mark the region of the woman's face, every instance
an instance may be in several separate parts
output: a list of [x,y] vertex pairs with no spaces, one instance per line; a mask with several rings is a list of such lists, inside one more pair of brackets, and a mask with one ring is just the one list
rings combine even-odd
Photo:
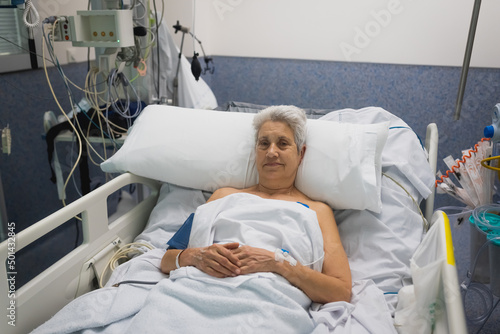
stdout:
[[259,180],[288,180],[294,182],[297,170],[305,151],[305,146],[299,153],[294,138],[294,134],[291,128],[285,123],[281,122],[267,121],[261,127],[258,133],[256,148],[256,161],[259,174]]

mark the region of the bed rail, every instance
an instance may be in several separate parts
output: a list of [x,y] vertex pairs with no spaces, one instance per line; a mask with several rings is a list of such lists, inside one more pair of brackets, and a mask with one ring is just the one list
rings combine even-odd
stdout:
[[[428,153],[428,161],[432,169],[433,175],[436,175],[437,167],[437,161],[438,145],[439,137],[437,125],[435,123],[431,123],[427,126],[425,144],[425,148]],[[425,201],[425,217],[428,222],[432,222],[432,219],[434,207],[435,191],[434,185],[431,190],[432,192],[429,196]]]
[[455,262],[450,224],[445,212],[437,210],[432,217],[432,225],[411,259],[411,268],[413,284],[403,287],[399,292],[399,302],[394,319],[399,333],[409,333],[464,334],[468,332]]
[[[0,275],[1,279],[0,292],[1,308],[6,314],[1,316],[0,333],[27,333],[48,319],[77,296],[89,291],[88,282],[81,282],[82,265],[91,259],[105,247],[117,240],[127,243],[142,231],[158,198],[160,186],[160,182],[126,173],[119,176],[95,190],[29,227],[0,244],[0,255],[3,265],[0,266]],[[15,253],[22,249],[79,214],[82,214],[82,220],[83,240],[82,244],[19,289],[15,289],[15,270],[9,270],[6,265],[8,259],[15,260]],[[130,184],[139,184],[147,186],[151,191],[150,195],[130,210],[112,222],[108,222],[107,203],[108,196]],[[9,281],[9,277],[14,279]]]

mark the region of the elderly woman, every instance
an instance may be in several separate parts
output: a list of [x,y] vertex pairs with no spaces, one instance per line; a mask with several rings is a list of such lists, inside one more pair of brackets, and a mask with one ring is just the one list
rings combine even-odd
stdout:
[[85,333],[222,333],[329,333],[331,329],[323,321],[324,317],[320,304],[332,302],[335,312],[350,314],[352,308],[346,303],[351,297],[351,276],[348,262],[341,243],[332,211],[327,205],[312,200],[299,191],[294,185],[299,166],[306,152],[304,141],[306,125],[305,113],[296,107],[280,106],[268,108],[255,116],[254,123],[256,137],[255,162],[259,176],[258,184],[245,189],[223,188],[216,190],[206,204],[200,205],[168,243],[168,251],[158,248],[137,257],[117,268],[113,275],[113,284],[75,299],[33,333],[69,333],[85,331]]
[[351,276],[348,261],[341,242],[332,210],[326,204],[312,200],[297,189],[294,184],[299,166],[306,152],[305,140],[307,119],[303,110],[292,106],[275,106],[265,109],[256,115],[253,123],[256,136],[256,165],[260,179],[257,184],[246,189],[224,188],[216,190],[207,202],[213,202],[237,193],[247,193],[266,199],[299,202],[315,212],[322,236],[324,255],[321,272],[301,263],[295,263],[294,259],[287,261],[279,261],[274,251],[249,245],[242,245],[238,242],[216,243],[206,247],[198,247],[183,249],[168,249],[161,262],[161,269],[165,274],[181,267],[192,266],[211,276],[219,278],[232,277],[261,272],[271,272],[286,278],[290,283],[301,290],[314,302],[323,303],[339,301],[351,301]]

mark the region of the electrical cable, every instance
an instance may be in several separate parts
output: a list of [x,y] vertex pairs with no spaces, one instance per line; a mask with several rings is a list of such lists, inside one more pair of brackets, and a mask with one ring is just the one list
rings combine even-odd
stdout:
[[[156,48],[157,58],[157,73],[156,92],[158,98],[160,98],[160,72],[161,74],[160,68],[161,64],[160,59],[160,53],[159,46],[158,44]],[[155,13],[155,18],[156,34],[156,38],[159,42],[159,29],[158,16],[156,4],[156,0],[153,0],[153,5]]]
[[[56,56],[53,52],[53,47],[50,42],[50,38],[46,37],[45,30],[43,30],[44,37],[43,41],[47,42],[46,46],[50,56],[51,57],[56,68],[61,76],[66,87],[68,93],[68,97],[72,106],[73,103],[72,93],[67,83],[68,79],[61,68]],[[63,186],[63,192],[66,189],[70,179],[71,178],[76,189],[79,194],[78,189],[76,186],[74,176],[74,171],[81,157],[81,148],[82,150],[81,141],[81,137],[78,137],[79,140],[79,149],[80,147],[79,155],[75,162],[71,171]],[[57,19],[52,27],[52,37],[56,25],[59,21]],[[74,128],[73,124],[67,115],[65,114],[66,118],[67,118],[70,125]],[[73,156],[73,144],[71,147],[71,159]],[[81,218],[77,216],[74,217],[78,220],[81,220]],[[64,198],[62,201],[64,206],[66,205]],[[46,71],[46,64],[43,65]],[[45,48],[42,49],[45,51]],[[74,132],[73,136],[75,136]],[[78,136],[78,132],[76,135]],[[50,87],[50,80],[49,85]]]
[[[130,84],[130,83],[126,76],[121,72],[119,73],[117,69],[113,69],[108,77],[108,101],[113,107],[114,111],[124,118],[126,118],[129,122],[129,120],[138,116],[142,110],[142,105],[140,96],[137,92],[134,86]],[[134,113],[130,115],[130,96],[127,87],[134,93],[137,105]],[[125,97],[125,105],[122,104],[118,90],[121,88],[121,91]]]
[[[84,91],[86,92],[86,99],[90,104],[92,108],[98,112],[98,117],[104,119],[106,124],[107,132],[102,130],[102,125],[97,125],[93,120],[93,118],[88,116],[88,114],[85,114],[94,125],[95,127],[104,132],[105,136],[112,141],[113,146],[116,148],[117,144],[115,140],[114,134],[120,135],[127,132],[127,129],[119,126],[110,121],[102,112],[108,110],[109,104],[103,99],[99,96],[103,94],[108,90],[98,91],[97,90],[98,85],[97,80],[97,76],[101,73],[98,69],[94,67],[87,73],[86,80],[86,87]],[[105,106],[106,107],[101,108],[99,104],[99,99],[101,99]],[[111,125],[117,129],[117,130],[112,129]],[[94,90],[92,93],[92,88]]]
[[160,281],[146,281],[130,280],[127,280],[123,281],[113,284],[112,287],[118,287],[123,284],[134,284],[151,285],[155,285]]
[[[83,140],[86,143],[88,150],[90,159],[95,165],[99,164],[93,159],[94,155],[103,161],[107,159],[107,150],[104,136],[110,139],[115,151],[117,147],[115,135],[126,133],[128,129],[109,121],[108,112],[110,107],[114,107],[119,115],[127,119],[128,127],[132,124],[130,119],[137,116],[142,109],[141,100],[137,90],[123,74],[117,75],[115,79],[111,81],[111,85],[100,86],[99,82],[106,82],[109,76],[97,69],[89,69],[85,82],[85,88],[79,87],[66,76],[55,54],[53,45],[56,27],[62,21],[68,20],[64,17],[57,17],[52,20],[45,19],[43,23],[52,23],[52,29],[43,29],[43,53],[45,73],[54,98],[59,108],[73,128],[78,148],[78,155],[63,186],[65,190],[71,177],[75,184],[74,174],[75,169],[81,159]],[[76,106],[90,121],[88,128],[84,131],[77,118],[70,119],[69,115],[65,113],[54,92],[48,74],[45,58],[54,64],[62,79],[66,89],[71,106]],[[82,91],[92,108],[97,111],[91,115],[77,103],[74,103],[73,93],[70,85]],[[89,139],[91,123],[100,131],[100,135],[104,149],[104,154],[98,153]],[[147,44],[144,48],[147,56],[155,40],[154,35],[150,29],[146,29],[151,37]],[[129,111],[131,96],[137,101],[137,107],[134,114],[130,115]],[[136,46],[136,52],[130,60],[139,60],[142,48],[139,42]],[[139,4],[145,8],[144,2],[135,0],[133,4],[133,8]],[[120,92],[124,93],[125,101],[120,101]],[[44,56],[47,50],[50,59]],[[162,23],[157,21],[157,28]],[[99,87],[103,87],[103,91],[99,91]],[[78,110],[74,109],[75,117]],[[162,1],[162,10],[164,7],[164,1]],[[106,92],[108,96],[103,96]],[[90,0],[87,5],[90,6]]]
[[384,172],[382,172],[382,176],[383,175],[391,180],[395,183],[401,188],[403,189],[406,194],[410,197],[417,208],[421,217],[422,217],[423,223],[423,228],[426,233],[429,230],[430,226],[430,225],[424,215],[419,205],[412,195],[405,189],[403,185],[390,176]]
[[[100,155],[96,155],[103,161],[107,160],[106,149],[105,150],[106,145],[104,135],[104,131],[100,131],[102,142],[102,143],[104,147],[103,153],[104,157],[101,157]],[[90,151],[88,151],[88,156],[91,161],[95,166],[99,166],[100,164],[94,161],[94,160],[91,153],[90,155]],[[89,122],[87,129],[86,136],[87,138],[90,137],[90,132],[92,123]],[[102,129],[102,125],[100,116],[99,118],[98,116],[99,128]],[[95,109],[91,117],[92,119],[96,115],[97,111]]]
[[[28,52],[33,55],[37,55],[36,56],[41,58],[43,56],[39,54],[38,53],[31,50],[27,49],[22,46],[18,45],[17,43],[13,42],[6,38],[2,36],[0,36],[0,40],[1,39],[7,42],[12,44],[18,48],[24,51]],[[52,63],[53,63],[52,60],[48,59],[45,59],[48,61]]]
[[[73,179],[74,173],[78,164],[81,159],[83,148],[82,137],[80,134],[84,133],[77,119],[76,114],[71,120],[69,117],[64,111],[57,98],[53,90],[48,74],[46,63],[44,60],[44,68],[47,80],[48,83],[54,98],[61,111],[74,131],[74,136],[76,136],[79,148],[77,157],[63,186],[63,192],[66,189],[70,179]],[[62,78],[68,93],[68,97],[70,101],[70,105],[74,105],[72,96],[72,92],[68,84],[68,79],[64,73],[53,51],[53,47],[51,41],[47,36],[44,29],[43,30],[43,59],[45,59],[45,49],[49,50],[49,55],[52,59],[55,66]],[[83,136],[83,138],[86,142],[87,147],[94,151],[104,162],[104,160],[89,142],[87,137]],[[54,36],[55,26],[58,24],[60,19],[56,19],[52,26],[52,39]],[[64,206],[66,206],[64,198],[62,201]],[[76,216],[75,219],[81,220],[81,218]],[[84,111],[84,115],[88,116]],[[77,130],[77,126],[80,131]],[[98,127],[97,124],[93,123]]]
[[[194,37],[195,33],[196,29],[195,30],[196,14],[196,0],[192,0],[192,5],[193,9],[192,14],[192,34]],[[194,38],[192,42],[193,44],[192,46],[194,54],[196,54],[196,44]]]
[[135,8],[138,2],[139,4],[139,5],[143,7],[144,11],[144,13],[142,17],[136,17],[135,20],[142,20],[146,15],[147,11],[146,7],[143,2],[143,1],[138,0],[140,1],[134,1],[134,5],[130,8],[131,10],[135,9]]
[[100,276],[99,281],[99,288],[103,288],[103,279],[108,269],[114,271],[119,264],[120,266],[119,260],[125,259],[129,260],[131,256],[145,253],[144,248],[149,249],[147,250],[152,250],[154,247],[146,243],[135,242],[131,243],[125,245],[118,250],[109,260],[103,270]]
[[[76,128],[73,123],[60,104],[58,99],[54,91],[48,74],[47,67],[45,60],[44,60],[43,64],[47,82],[55,101],[63,115],[64,115],[73,129],[78,141],[78,146],[79,148],[77,161],[81,160],[82,150],[82,141],[80,136]],[[66,180],[64,184],[64,189],[66,189],[70,177],[74,172],[77,166],[76,162],[71,169],[70,174]],[[45,37],[42,41],[43,44],[42,49],[43,55],[43,59],[45,59],[45,47],[49,48],[45,44]],[[63,198],[63,204],[66,205]],[[77,219],[81,219],[78,216]]]
[[[40,17],[38,12],[34,5],[33,6],[32,0],[26,0],[25,4],[25,8],[23,14],[23,20],[25,25],[29,28],[35,28],[39,25],[40,21]],[[28,15],[34,18],[34,21],[30,22],[28,18]]]
[[[76,142],[75,139],[75,133],[72,133],[72,137],[70,155],[70,161],[74,160],[73,159],[74,153],[74,143]],[[75,174],[73,173],[72,177],[73,185],[79,197],[81,197],[83,196],[81,192],[80,191],[75,179]]]

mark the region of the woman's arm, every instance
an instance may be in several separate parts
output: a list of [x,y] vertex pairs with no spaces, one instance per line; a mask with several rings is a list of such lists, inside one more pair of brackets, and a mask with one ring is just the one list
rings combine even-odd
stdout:
[[[208,247],[196,248],[188,248],[182,251],[178,249],[173,249],[167,250],[162,259],[161,264],[161,271],[168,274],[173,270],[177,269],[176,264],[176,258],[180,267],[187,266],[193,266],[210,275],[217,277],[224,277],[235,276],[240,273],[238,266],[239,262],[237,258],[232,254],[230,250],[238,247],[239,243],[230,243],[226,244],[215,244]],[[223,197],[238,190],[231,188],[220,188],[213,193],[211,197],[207,201],[207,203]],[[177,259],[178,254],[179,258]]]
[[176,259],[179,254],[178,262],[180,267],[189,266],[193,266],[212,276],[221,278],[226,277],[240,275],[239,262],[236,256],[231,253],[231,250],[239,247],[239,243],[235,242],[236,243],[218,244],[214,244],[208,247],[194,248],[189,248],[182,250],[174,249],[167,250],[162,259],[161,264],[161,271],[168,274],[173,270],[177,269],[176,264]]
[[301,289],[312,301],[320,303],[325,303],[337,301],[345,301],[350,302],[352,282],[350,270],[346,254],[341,243],[333,213],[329,207],[322,203],[314,203],[310,208],[316,211],[322,232],[323,236],[325,257],[324,258],[323,269],[321,273],[300,264],[292,266],[286,261],[282,263],[275,261],[274,253],[266,250],[247,246],[243,246],[233,250],[233,253],[238,256],[241,262],[241,274],[246,274],[254,272],[268,271],[277,273],[284,277],[293,285]]

